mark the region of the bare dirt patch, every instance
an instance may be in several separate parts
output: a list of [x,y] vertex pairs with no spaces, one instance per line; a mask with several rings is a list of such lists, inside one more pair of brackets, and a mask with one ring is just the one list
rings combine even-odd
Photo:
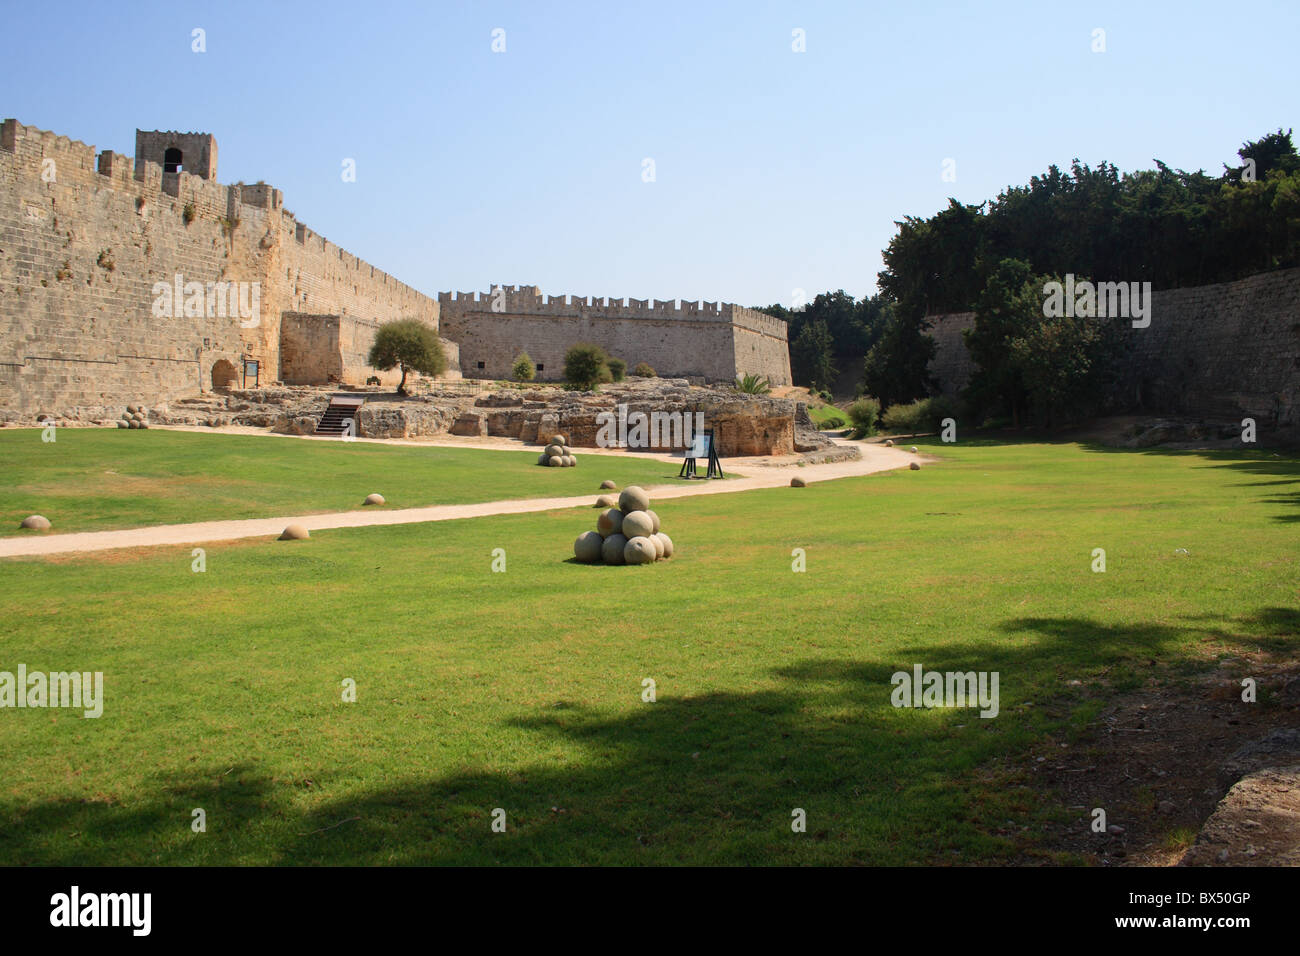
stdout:
[[[1300,669],[1294,660],[1258,653],[1222,660],[1216,668],[1191,679],[1156,672],[1142,689],[1126,693],[1102,707],[1081,738],[1063,747],[1059,741],[1046,742],[1012,771],[1012,776],[1047,799],[1069,808],[1072,817],[1050,827],[1045,850],[1078,855],[1099,865],[1166,866],[1178,864],[1233,782],[1224,779],[1222,766],[1242,747],[1278,728],[1300,728],[1300,702],[1293,691]],[[1261,695],[1258,703],[1242,702],[1242,676],[1255,677]],[[1091,832],[1092,810],[1099,807],[1106,811],[1107,834]],[[1276,865],[1283,861],[1260,856],[1258,863]],[[1257,844],[1267,852],[1267,835],[1261,832]]]

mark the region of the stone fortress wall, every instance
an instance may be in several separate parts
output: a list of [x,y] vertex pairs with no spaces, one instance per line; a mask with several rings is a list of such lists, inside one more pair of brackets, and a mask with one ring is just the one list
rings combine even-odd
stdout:
[[509,379],[512,365],[519,352],[526,352],[539,367],[538,380],[562,379],[564,354],[575,343],[585,341],[603,346],[611,355],[626,360],[630,372],[639,362],[647,362],[660,375],[709,382],[732,382],[739,374],[752,373],[766,377],[772,385],[791,385],[786,325],[782,320],[740,306],[722,303],[542,295],[536,286],[497,287],[487,293],[447,292],[438,294],[443,333],[459,344],[462,373],[467,377]]
[[[1140,410],[1226,418],[1254,417],[1260,425],[1300,429],[1300,268],[1263,273],[1226,283],[1153,292],[1150,326],[1137,330],[1124,320],[1119,402],[1124,407]],[[937,349],[929,369],[942,392],[953,395],[964,387],[974,369],[960,332],[974,323],[974,313],[956,313],[928,317]]]
[[[222,185],[215,181],[216,143],[209,135],[137,130],[137,158],[106,151],[8,119],[0,129],[0,414],[118,406],[128,402],[157,402],[198,393],[227,382],[246,358],[259,360],[263,384],[282,376],[282,316],[292,312],[300,363],[302,342],[336,340],[338,380],[358,384],[377,374],[385,383],[396,382],[400,372],[380,373],[362,364],[375,326],[395,318],[418,318],[438,329],[439,303],[319,236],[284,208],[281,191],[262,183]],[[179,302],[170,316],[155,317],[155,282],[173,285],[178,272],[185,281],[258,283],[258,316],[246,321],[232,307],[215,316],[206,307],[189,316]],[[165,171],[162,161],[168,143],[178,144],[186,159],[177,171]],[[341,330],[307,333],[313,315]],[[331,361],[322,355],[314,361],[322,368]]]

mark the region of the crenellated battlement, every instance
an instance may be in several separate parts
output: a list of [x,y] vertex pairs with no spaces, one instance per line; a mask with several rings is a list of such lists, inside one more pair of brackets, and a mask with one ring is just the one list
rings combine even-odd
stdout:
[[[169,200],[182,212],[191,205],[193,218],[229,224],[254,218],[262,228],[278,228],[304,246],[309,246],[337,259],[344,269],[384,283],[397,280],[326,239],[295,218],[294,214],[284,208],[283,191],[266,183],[224,185],[199,174],[184,171],[166,172],[161,164],[109,150],[97,152],[95,146],[25,124],[11,118],[0,124],[0,162],[15,163],[16,173],[41,179],[54,187],[61,185],[84,185],[109,188],[127,193],[140,202],[142,207]],[[157,134],[159,143],[177,139],[197,142],[208,134],[166,132]],[[137,141],[156,134],[137,131]],[[215,142],[211,147],[211,161],[215,169]]]
[[499,378],[508,376],[515,356],[526,351],[535,363],[540,377],[554,379],[561,375],[567,348],[584,340],[598,344],[633,367],[643,361],[662,374],[718,382],[731,382],[737,374],[754,373],[767,377],[775,386],[790,383],[786,325],[783,320],[731,303],[542,294],[536,285],[496,286],[486,292],[442,292],[438,297],[442,329],[459,344],[462,372],[470,377]]
[[519,314],[564,317],[586,316],[597,318],[602,316],[621,319],[636,318],[651,320],[691,320],[721,322],[731,321],[732,310],[751,311],[731,304],[705,301],[668,300],[566,295],[543,295],[535,285],[493,287],[489,292],[442,292],[437,296],[444,315],[448,310],[461,314],[478,313]]
[[[158,396],[218,386],[250,359],[268,376],[365,381],[364,356],[377,324],[405,317],[425,321],[452,343],[463,373],[479,378],[508,377],[516,355],[529,352],[543,381],[562,376],[566,351],[576,342],[596,342],[634,368],[643,361],[662,375],[728,383],[741,373],[764,374],[775,386],[790,382],[785,322],[740,306],[716,301],[545,294],[534,284],[425,296],[316,233],[285,207],[282,191],[264,182],[223,185],[216,178],[217,143],[211,133],[137,130],[134,158],[7,119],[0,126],[0,225],[23,239],[0,253],[0,279],[18,291],[0,301],[0,324],[13,328],[0,345],[0,410],[53,399],[74,404],[131,394],[140,373],[155,383]],[[161,282],[169,287],[183,273],[186,283],[247,283],[260,289],[260,317],[249,325],[225,315],[184,315],[184,321],[158,321],[153,290]],[[283,316],[291,317],[285,339]]]
[[[216,180],[216,141],[211,134],[137,130],[137,156],[105,150],[9,119],[0,124],[0,232],[15,238],[0,249],[0,285],[14,293],[0,298],[0,415],[59,403],[74,406],[139,399],[162,400],[227,384],[246,361],[257,361],[262,381],[304,373],[355,383],[386,373],[363,366],[377,324],[412,317],[438,329],[438,303],[315,233],[285,208],[283,192],[266,183],[224,185]],[[163,316],[156,289],[182,282],[212,288],[234,283],[256,292],[255,315],[234,315],[212,304],[211,291],[204,309]],[[317,315],[317,333],[282,339],[282,316]],[[323,329],[335,326],[348,334],[331,345]]]

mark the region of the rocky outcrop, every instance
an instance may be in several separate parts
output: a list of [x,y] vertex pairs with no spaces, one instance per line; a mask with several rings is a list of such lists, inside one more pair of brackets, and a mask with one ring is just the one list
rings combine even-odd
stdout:
[[1193,845],[1180,861],[1180,866],[1300,866],[1300,766],[1258,770],[1244,777],[1233,786],[1206,822]]
[[1180,866],[1300,866],[1300,728],[1276,728],[1263,737],[1239,747],[1220,767],[1217,783],[1228,791],[1201,830],[1194,844],[1180,861]]
[[[560,432],[573,447],[598,447],[605,414],[625,414],[633,423],[639,414],[677,415],[681,426],[647,434],[647,450],[667,452],[685,447],[683,433],[688,419],[693,429],[699,414],[705,428],[714,429],[721,455],[730,457],[784,455],[796,452],[795,403],[767,396],[749,395],[725,388],[691,388],[685,380],[662,379],[603,386],[598,393],[564,392],[545,402],[529,401],[522,396],[498,393],[482,396],[474,403],[483,412],[488,434],[539,443]],[[799,443],[807,449],[824,447],[832,444],[820,436],[814,438],[804,434]]]
[[358,415],[359,436],[369,438],[408,438],[446,433],[451,430],[459,411],[457,407],[414,401],[387,403],[368,403],[362,406]]
[[459,413],[455,419],[450,430],[452,435],[467,436],[488,436],[487,415],[481,411],[473,410],[467,410]]
[[[802,404],[770,396],[745,394],[728,387],[694,387],[685,379],[634,379],[605,387],[594,393],[547,388],[507,389],[480,395],[438,385],[419,395],[398,399],[392,393],[357,389],[349,393],[368,398],[358,414],[359,438],[406,438],[442,434],[505,437],[542,445],[556,434],[564,434],[572,447],[598,447],[605,412],[618,418],[619,406],[633,423],[639,414],[678,416],[661,431],[647,429],[645,450],[667,452],[685,448],[686,421],[714,429],[720,453],[726,457],[775,456],[809,453],[843,454],[841,450],[816,430]],[[180,399],[151,407],[148,418],[151,424],[220,426],[239,425],[268,428],[280,434],[311,435],[337,389],[308,386],[273,385]],[[123,413],[122,407],[104,406],[75,410],[96,423],[110,424]]]

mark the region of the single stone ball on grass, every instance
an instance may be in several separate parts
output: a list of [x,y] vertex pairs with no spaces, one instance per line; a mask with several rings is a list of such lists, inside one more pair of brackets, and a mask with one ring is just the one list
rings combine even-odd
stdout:
[[807,482],[803,477],[795,476],[790,479],[790,487],[802,488],[807,486]]
[[625,514],[617,508],[609,508],[598,516],[596,529],[602,536],[607,538],[621,532]]
[[614,508],[618,505],[616,499],[612,496],[605,495],[597,498],[595,503],[595,507],[604,508]]
[[909,450],[913,453],[918,453],[918,449],[917,446],[911,446]]
[[19,528],[33,530],[49,530],[51,527],[51,522],[43,516],[38,514],[33,514],[22,520]]
[[638,486],[629,486],[620,493],[619,500],[619,508],[626,513],[634,511],[649,511],[650,500],[648,494]]
[[656,555],[654,560],[660,560],[664,557],[665,551],[665,547],[658,534],[652,534],[647,538],[655,548]]
[[545,451],[545,455],[553,457],[563,455],[562,445],[552,443],[546,446]]
[[884,443],[886,447],[892,447],[894,443],[891,439],[886,439]]
[[625,549],[628,539],[620,533],[614,533],[604,538],[602,546],[602,559],[606,564],[615,565],[623,565],[625,561]]
[[666,533],[660,532],[655,536],[662,544],[664,548],[663,558],[667,559],[672,557],[674,552],[674,546],[670,537]]
[[654,533],[653,522],[647,511],[631,511],[624,514],[621,530],[629,539],[640,537],[647,537]]
[[628,538],[624,551],[624,560],[627,565],[637,565],[651,563],[657,559],[657,552],[654,544],[645,535]]
[[657,534],[660,530],[660,519],[656,512],[652,510],[647,510],[646,513],[651,519],[652,523],[652,534]]
[[617,490],[617,484],[611,480],[604,480],[599,487],[603,490]]
[[386,503],[386,499],[381,495],[377,493],[372,493],[366,497],[363,503],[365,505],[383,505]]
[[287,526],[283,531],[278,540],[302,540],[309,539],[310,535],[305,526],[295,523]]
[[604,539],[596,531],[586,531],[575,540],[574,547],[574,555],[577,560],[583,563],[595,563],[601,561]]
[[916,470],[920,470],[920,464],[914,461],[910,463],[909,468],[914,471]]

